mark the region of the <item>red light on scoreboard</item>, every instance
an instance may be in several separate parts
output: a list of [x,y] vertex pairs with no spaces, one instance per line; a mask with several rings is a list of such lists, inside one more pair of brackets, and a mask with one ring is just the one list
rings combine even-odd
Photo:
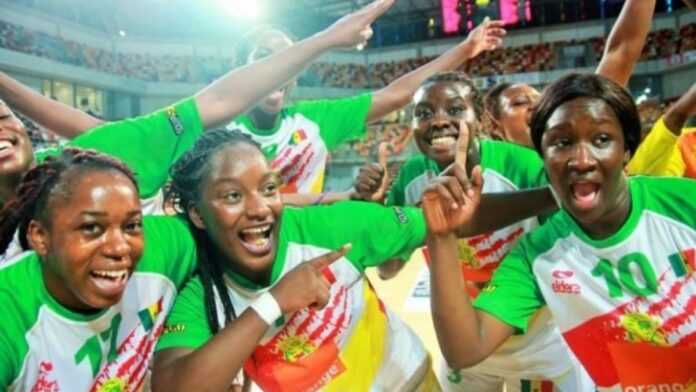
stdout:
[[461,17],[458,11],[458,4],[460,0],[441,0],[441,4],[443,19],[443,31],[446,33],[455,33],[459,31]]
[[521,20],[520,16],[523,14],[526,21],[532,21],[530,2],[530,0],[500,0],[500,18],[504,23],[506,25],[513,25],[519,23]]

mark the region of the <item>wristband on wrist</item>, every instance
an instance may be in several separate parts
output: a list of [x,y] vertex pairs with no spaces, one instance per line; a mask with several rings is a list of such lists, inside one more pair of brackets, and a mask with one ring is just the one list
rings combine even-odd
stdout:
[[269,327],[277,322],[276,321],[283,316],[281,309],[278,303],[270,292],[265,292],[252,302],[250,306]]

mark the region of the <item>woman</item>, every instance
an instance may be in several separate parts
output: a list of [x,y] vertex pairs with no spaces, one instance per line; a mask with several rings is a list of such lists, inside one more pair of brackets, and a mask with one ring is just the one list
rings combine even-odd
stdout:
[[[454,366],[468,367],[480,362],[516,332],[527,330],[531,315],[544,306],[548,307],[566,342],[601,390],[640,388],[640,378],[644,384],[676,383],[684,389],[695,370],[689,356],[693,351],[693,298],[696,294],[696,284],[691,274],[696,237],[696,207],[691,196],[696,190],[696,183],[687,179],[666,178],[626,177],[623,167],[640,142],[640,120],[631,96],[619,85],[600,76],[572,74],[548,86],[531,121],[532,139],[543,160],[549,180],[562,209],[540,227],[523,237],[495,272],[492,281],[472,304],[466,296],[457,295],[465,281],[457,272],[456,243],[449,227],[466,221],[467,210],[451,215],[439,197],[426,190],[423,203],[432,235],[428,241],[432,257],[432,308],[435,326],[445,357]],[[656,365],[680,357],[663,379],[655,373]],[[477,192],[473,192],[468,209],[476,206]]]
[[[267,391],[346,390],[433,390],[437,385],[424,346],[411,330],[382,304],[364,275],[364,270],[392,257],[404,257],[422,244],[425,236],[423,217],[420,210],[408,208],[386,208],[372,204],[346,202],[324,207],[297,208],[283,207],[279,194],[280,181],[256,144],[237,131],[206,133],[191,151],[184,155],[171,171],[174,194],[179,211],[189,222],[199,245],[201,275],[190,282],[181,293],[157,349],[153,378],[154,390],[192,390],[204,385],[210,390],[227,390],[242,367],[252,381]],[[322,301],[323,309],[288,300],[278,289],[282,277],[306,266],[305,260],[340,247],[352,242],[352,250],[321,271],[330,290]],[[255,312],[264,315],[265,323],[250,321],[246,314]],[[249,306],[251,301],[264,301],[264,307]]]

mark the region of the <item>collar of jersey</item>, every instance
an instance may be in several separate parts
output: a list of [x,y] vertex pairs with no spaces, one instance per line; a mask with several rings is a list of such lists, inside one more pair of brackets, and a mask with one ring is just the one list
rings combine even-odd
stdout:
[[629,178],[628,181],[631,204],[630,212],[626,220],[622,225],[615,233],[608,237],[603,239],[593,239],[579,226],[575,220],[565,209],[561,209],[560,214],[572,232],[586,243],[596,248],[607,248],[618,244],[627,239],[637,226],[640,218],[643,207],[641,202],[642,198],[641,194],[642,190],[637,183]]
[[39,277],[41,281],[40,285],[40,295],[42,302],[48,306],[54,312],[61,316],[74,321],[92,321],[104,315],[110,308],[101,309],[100,311],[90,314],[85,314],[73,311],[65,307],[56,300],[50,293],[46,287],[42,272],[43,264],[37,257],[37,260],[39,264]]
[[254,122],[252,120],[251,116],[247,115],[239,120],[246,126],[249,131],[255,135],[268,137],[273,135],[278,132],[283,122],[283,120],[287,115],[287,111],[285,107],[278,113],[273,127],[269,129],[261,129],[255,126]]

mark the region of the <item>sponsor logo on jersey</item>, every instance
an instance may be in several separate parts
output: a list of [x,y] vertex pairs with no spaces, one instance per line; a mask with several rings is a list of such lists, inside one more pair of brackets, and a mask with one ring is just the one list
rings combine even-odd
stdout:
[[293,133],[290,140],[290,145],[295,145],[299,144],[308,138],[304,129],[299,129],[294,132]]
[[689,386],[685,386],[680,383],[664,383],[662,384],[636,385],[634,386],[626,386],[621,389],[625,392],[687,392],[696,391],[696,384],[693,383]]
[[184,127],[174,107],[171,106],[166,109],[166,114],[167,116],[173,131],[176,136],[180,135],[184,132]]
[[553,270],[552,273],[553,280],[551,286],[553,292],[560,294],[572,294],[576,295],[581,293],[581,287],[579,284],[569,280],[574,277],[574,272],[567,270]]
[[42,361],[39,366],[39,371],[36,382],[33,386],[30,391],[33,392],[59,392],[60,390],[57,381],[51,379],[51,374],[54,369],[52,362],[48,361]]
[[400,224],[406,224],[410,221],[408,217],[402,208],[398,207],[394,207],[394,211],[396,215],[397,219]]

